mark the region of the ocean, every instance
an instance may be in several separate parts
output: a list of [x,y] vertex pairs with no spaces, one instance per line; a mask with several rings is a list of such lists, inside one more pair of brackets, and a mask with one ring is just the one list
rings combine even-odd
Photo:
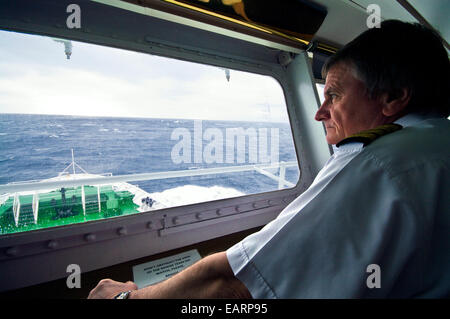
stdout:
[[[216,121],[208,120],[198,121],[184,119],[126,118],[90,117],[56,115],[0,114],[0,184],[23,181],[40,180],[55,177],[71,163],[71,150],[73,149],[76,163],[91,174],[109,173],[118,175],[241,165],[251,165],[251,152],[255,150],[248,137],[245,144],[236,143],[234,161],[230,162],[225,146],[227,129],[250,129],[257,133],[258,143],[267,137],[267,152],[270,153],[273,137],[277,137],[277,158],[281,161],[297,161],[289,123],[269,123]],[[209,188],[218,186],[245,194],[261,193],[278,189],[278,182],[255,171],[244,172],[135,182],[131,183],[151,193],[193,185]],[[203,132],[214,132],[223,135],[223,162],[194,158],[197,151],[211,150],[211,140],[194,138],[195,128],[200,122]],[[190,133],[191,139],[181,141],[187,146],[183,151],[190,147],[190,161],[174,161],[174,148],[180,147],[181,136],[174,136],[174,132]],[[286,169],[286,180],[295,184],[300,176],[297,166]],[[244,147],[245,161],[238,162],[239,147]],[[278,174],[277,170],[271,170],[273,174]],[[266,131],[267,136],[260,135]],[[217,155],[218,147],[213,154]]]

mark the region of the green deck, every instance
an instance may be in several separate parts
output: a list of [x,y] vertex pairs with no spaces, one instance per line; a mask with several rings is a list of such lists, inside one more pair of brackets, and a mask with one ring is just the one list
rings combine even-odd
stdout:
[[38,219],[36,224],[34,221],[32,205],[33,199],[33,195],[26,195],[20,196],[20,213],[17,227],[14,220],[13,207],[14,199],[12,196],[4,203],[0,207],[0,234],[8,234],[65,225],[84,222],[117,216],[138,213],[137,205],[133,203],[133,194],[127,191],[114,191],[111,186],[102,186],[100,189],[100,202],[101,210],[99,213],[97,187],[84,186],[86,214],[83,213],[82,198],[82,192],[81,187],[71,188],[65,188],[65,205],[63,202],[61,191],[54,191],[47,193],[39,194],[39,200]]

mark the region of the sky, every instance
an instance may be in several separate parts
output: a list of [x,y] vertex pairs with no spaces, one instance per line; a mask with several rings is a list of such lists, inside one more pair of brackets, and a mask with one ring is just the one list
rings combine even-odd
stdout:
[[64,45],[48,37],[0,31],[0,113],[55,114],[86,116],[172,118],[216,120],[238,120],[266,122],[288,122],[285,100],[281,86],[274,78],[240,71],[230,70],[230,82],[226,80],[225,71],[221,68],[160,57],[152,55],[72,41],[72,53],[70,59],[65,58]]

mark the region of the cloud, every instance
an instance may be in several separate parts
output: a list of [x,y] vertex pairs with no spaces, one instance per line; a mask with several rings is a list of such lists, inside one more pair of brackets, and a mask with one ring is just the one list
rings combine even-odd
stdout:
[[[77,43],[73,45],[74,51],[71,60],[66,60],[58,44],[48,40],[45,45],[58,52],[50,51],[59,58],[46,59],[44,64],[26,54],[20,60],[20,50],[16,51],[11,62],[1,58],[6,56],[0,52],[0,102],[0,113],[58,114],[88,116],[137,117],[226,120],[287,122],[288,120],[282,88],[273,78],[249,73],[231,70],[231,79],[227,81],[223,70],[219,68],[121,50]],[[45,50],[39,49],[41,56]]]

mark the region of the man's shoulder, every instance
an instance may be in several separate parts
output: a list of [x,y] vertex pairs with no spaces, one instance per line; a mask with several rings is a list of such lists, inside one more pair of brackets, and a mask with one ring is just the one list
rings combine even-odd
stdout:
[[448,163],[450,158],[450,148],[447,146],[450,145],[450,121],[446,119],[429,119],[411,126],[405,127],[400,130],[381,137],[363,149],[360,155],[361,159],[371,160],[379,164],[392,170],[399,168],[403,170],[427,163],[431,161],[444,161]]

